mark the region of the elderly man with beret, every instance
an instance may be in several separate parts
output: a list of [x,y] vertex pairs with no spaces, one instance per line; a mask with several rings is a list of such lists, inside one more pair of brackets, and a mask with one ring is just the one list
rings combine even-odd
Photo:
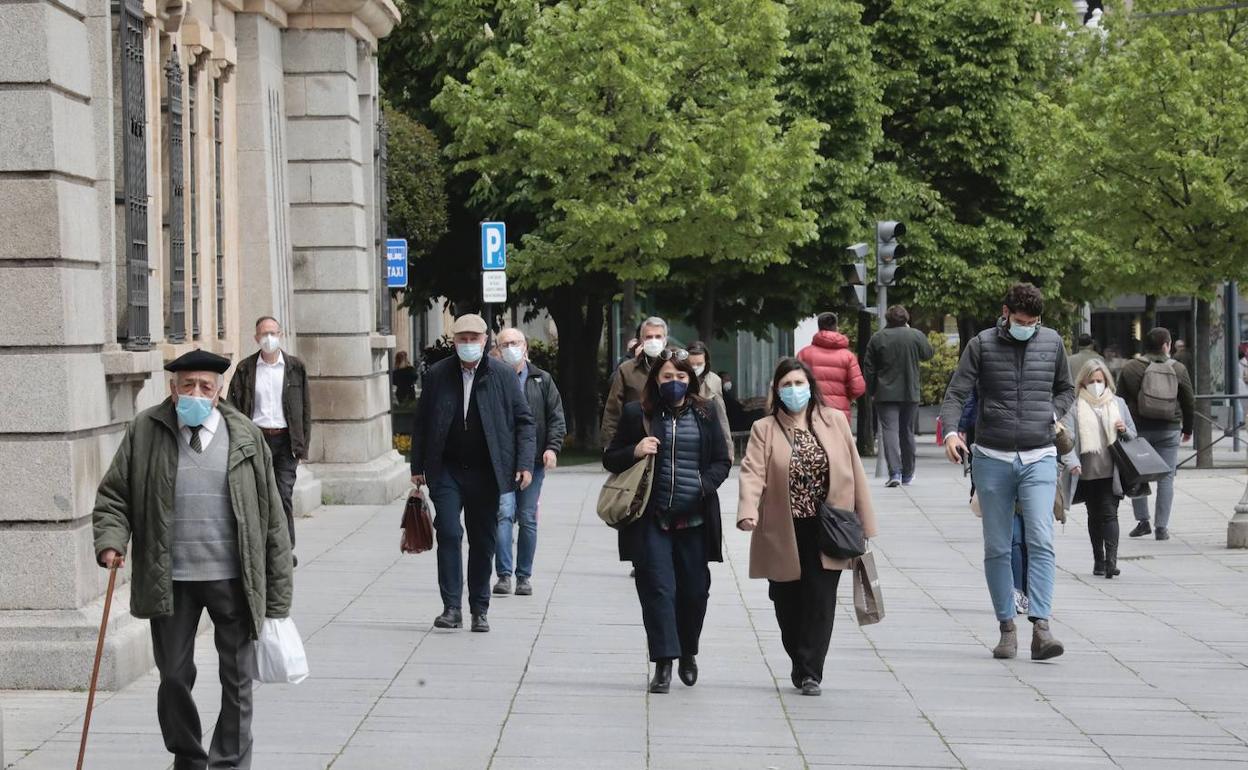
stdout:
[[451,329],[457,355],[432,365],[424,377],[414,425],[411,453],[412,482],[418,486],[428,483],[436,511],[434,526],[437,537],[438,580],[444,611],[434,621],[435,628],[461,629],[464,582],[462,542],[466,528],[469,545],[467,584],[473,632],[489,632],[487,615],[491,594],[490,582],[496,546],[500,494],[527,489],[532,482],[536,443],[534,418],[523,391],[517,386],[515,370],[500,360],[484,355],[488,328],[482,316],[469,314],[458,317]]
[[[252,688],[249,674],[254,656],[252,643],[265,618],[288,617],[293,586],[289,531],[265,437],[248,416],[220,401],[222,378],[230,360],[198,349],[170,362],[170,397],[132,420],[99,489],[93,516],[97,563],[111,569],[128,556],[131,568],[131,613],[150,620],[154,657],[161,677],[156,706],[163,739],[177,770],[251,767]],[[222,693],[218,720],[210,746],[205,751],[199,713],[191,692],[196,678],[194,647],[201,616],[206,609],[214,625]]]

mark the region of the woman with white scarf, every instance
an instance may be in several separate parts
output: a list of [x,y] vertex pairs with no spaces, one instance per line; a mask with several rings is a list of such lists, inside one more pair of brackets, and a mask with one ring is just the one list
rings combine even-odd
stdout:
[[1108,446],[1119,440],[1133,440],[1136,436],[1136,429],[1125,400],[1115,395],[1114,380],[1105,362],[1094,358],[1083,366],[1076,379],[1077,399],[1063,421],[1074,438],[1074,449],[1063,458],[1069,474],[1066,500],[1084,502],[1087,509],[1088,527],[1094,558],[1093,574],[1111,579],[1120,573],[1117,564],[1119,529],[1117,517],[1119,503],[1125,494]]

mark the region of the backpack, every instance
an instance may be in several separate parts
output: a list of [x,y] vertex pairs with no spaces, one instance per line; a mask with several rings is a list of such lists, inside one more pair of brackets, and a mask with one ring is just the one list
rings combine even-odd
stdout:
[[1172,362],[1150,362],[1144,373],[1137,403],[1137,411],[1139,416],[1144,418],[1165,421],[1173,421],[1178,407],[1178,377]]

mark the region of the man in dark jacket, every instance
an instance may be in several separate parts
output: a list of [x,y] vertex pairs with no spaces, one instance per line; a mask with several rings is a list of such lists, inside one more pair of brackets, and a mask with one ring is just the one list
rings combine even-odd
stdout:
[[532,595],[531,579],[537,539],[537,512],[545,471],[555,467],[567,431],[560,394],[550,374],[528,361],[527,339],[519,329],[509,328],[499,333],[497,339],[502,361],[513,368],[534,419],[537,454],[533,463],[532,481],[528,488],[503,495],[500,501],[495,563],[498,577],[494,590],[495,595],[512,593],[513,558],[512,553],[513,531],[519,518],[519,536],[517,540],[514,567],[516,596]]
[[459,317],[451,328],[457,355],[434,364],[425,375],[415,418],[411,451],[412,482],[418,486],[428,483],[435,508],[439,585],[445,611],[433,622],[436,628],[462,628],[461,606],[464,586],[462,544],[465,527],[469,541],[468,590],[473,632],[489,632],[487,615],[490,599],[490,579],[496,547],[500,493],[527,489],[532,481],[536,444],[533,415],[517,383],[515,371],[497,359],[483,356],[488,326],[480,315],[470,314]]
[[[1027,282],[1012,286],[1005,298],[1001,319],[995,327],[981,332],[968,343],[946,393],[940,418],[945,425],[958,425],[964,404],[974,391],[979,396],[972,474],[982,513],[985,574],[1002,635],[993,657],[1012,658],[1018,653],[1011,553],[1016,501],[1024,519],[1028,561],[1029,617],[1033,624],[1032,659],[1045,660],[1063,654],[1064,648],[1049,630],[1055,574],[1053,542],[1053,508],[1057,482],[1057,451],[1055,445],[1055,421],[1070,408],[1075,395],[1062,339],[1056,332],[1040,325],[1044,299],[1038,289]],[[945,435],[945,449],[950,462],[961,462],[968,448],[956,432]]]
[[623,407],[629,403],[639,401],[651,366],[667,346],[668,326],[662,318],[651,317],[643,321],[638,330],[639,345],[634,359],[621,364],[612,376],[601,423],[601,437],[604,447],[610,443],[615,434]]
[[[108,569],[121,564],[130,545],[132,615],[150,619],[154,658],[161,677],[156,706],[164,741],[177,769],[248,768],[251,763],[252,688],[248,672],[254,661],[252,642],[265,619],[288,617],[291,603],[292,571],[289,536],[269,454],[260,430],[243,414],[219,401],[222,377],[230,360],[198,349],[170,363],[170,398],[138,415],[130,424],[99,489],[93,516],[96,561]],[[195,681],[194,648],[201,616],[206,608],[214,625],[222,690],[219,716],[209,750],[205,750],[199,714],[191,692]]]
[[292,496],[299,462],[306,459],[311,432],[311,413],[306,368],[300,360],[282,350],[283,333],[280,324],[272,316],[263,316],[256,322],[255,339],[261,350],[239,362],[229,388],[228,401],[242,413],[250,417],[261,430],[272,455],[274,471],[288,525],[292,550],[295,543]]
[[863,374],[875,405],[889,476],[886,486],[893,487],[912,483],[915,471],[916,453],[914,425],[920,398],[920,362],[934,357],[934,350],[924,334],[909,327],[909,314],[903,306],[891,306],[885,316],[887,327],[873,335],[868,343],[863,366]]
[[[1191,440],[1194,422],[1194,390],[1189,371],[1184,364],[1170,357],[1171,336],[1167,329],[1159,327],[1149,331],[1144,340],[1144,354],[1133,359],[1122,367],[1117,380],[1117,391],[1127,404],[1140,436],[1146,439],[1171,468],[1171,473],[1156,483],[1155,536],[1157,540],[1169,540],[1168,525],[1172,506],[1174,477],[1180,441],[1185,443]],[[1140,397],[1146,373],[1151,365],[1170,368],[1177,383],[1177,396],[1165,419],[1155,413],[1141,414]],[[1129,533],[1132,538],[1153,533],[1148,510],[1148,497],[1137,497],[1132,500],[1137,526]]]

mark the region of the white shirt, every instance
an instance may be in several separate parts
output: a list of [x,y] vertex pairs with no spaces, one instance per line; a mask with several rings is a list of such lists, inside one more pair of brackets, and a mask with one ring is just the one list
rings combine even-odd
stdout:
[[988,458],[1012,464],[1017,457],[1023,465],[1030,465],[1048,457],[1058,457],[1058,452],[1054,445],[1031,450],[1013,452],[991,449],[975,443],[973,450]]
[[255,396],[252,417],[254,423],[263,428],[278,429],[287,427],[282,404],[282,396],[284,380],[284,357],[279,349],[277,361],[271,364],[265,361],[262,355],[258,357],[257,362],[255,385]]
[[[461,365],[461,370],[463,393],[463,418],[467,419],[472,387],[475,378],[477,367],[470,369],[466,368]],[[483,365],[479,362],[477,366]]]
[[[218,409],[214,407],[210,414],[201,426],[199,432],[200,445],[202,450],[206,450],[220,426],[222,416]],[[192,432],[190,428],[179,421],[179,432],[187,446],[191,445]]]

